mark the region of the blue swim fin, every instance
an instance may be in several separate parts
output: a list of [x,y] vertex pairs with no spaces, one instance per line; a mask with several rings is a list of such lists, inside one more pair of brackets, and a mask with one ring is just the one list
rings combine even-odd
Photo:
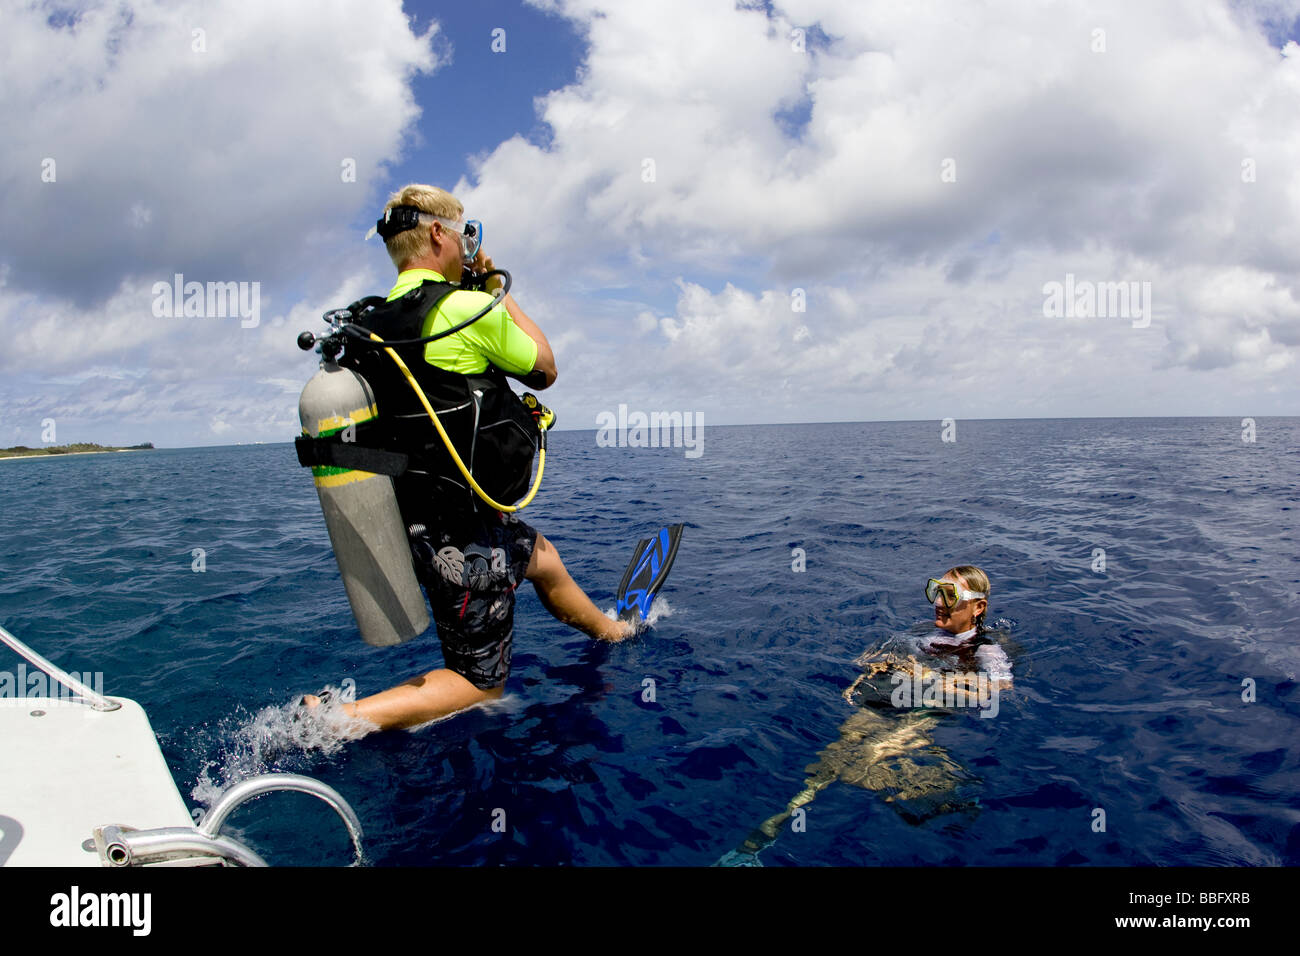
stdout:
[[647,620],[653,599],[664,583],[675,559],[684,525],[675,524],[662,527],[654,538],[641,539],[624,574],[617,593],[616,613],[621,620],[641,624]]

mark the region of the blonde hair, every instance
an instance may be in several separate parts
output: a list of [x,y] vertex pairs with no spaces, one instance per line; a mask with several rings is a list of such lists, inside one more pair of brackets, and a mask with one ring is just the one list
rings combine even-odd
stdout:
[[987,575],[983,570],[975,566],[957,566],[945,572],[945,577],[958,578],[966,583],[967,588],[972,591],[983,592],[986,596],[986,608],[974,621],[977,631],[982,631],[986,629],[985,620],[988,604],[988,599],[991,595],[991,586]]
[[[437,187],[421,184],[409,184],[390,196],[384,208],[384,213],[397,206],[412,206],[433,217],[455,221],[463,214],[463,205],[449,193]],[[407,263],[432,253],[428,230],[423,227],[404,231],[385,240],[386,248],[395,266],[400,270]]]

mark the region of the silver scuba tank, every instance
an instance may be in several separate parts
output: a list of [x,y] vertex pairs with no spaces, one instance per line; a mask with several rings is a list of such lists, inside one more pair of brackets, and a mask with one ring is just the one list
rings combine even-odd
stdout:
[[[390,476],[334,466],[314,465],[312,471],[327,529],[351,607],[364,641],[373,646],[392,646],[424,632],[430,624],[427,604],[415,575],[407,536]],[[301,392],[299,410],[303,433],[313,438],[342,433],[341,440],[350,441],[356,426],[378,415],[372,390],[361,376],[327,358]]]

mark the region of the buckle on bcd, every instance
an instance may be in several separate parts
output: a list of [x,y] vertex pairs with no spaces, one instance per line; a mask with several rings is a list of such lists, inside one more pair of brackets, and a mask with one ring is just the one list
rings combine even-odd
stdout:
[[536,422],[540,430],[545,431],[553,427],[557,417],[555,413],[544,405],[531,393],[526,392],[521,395],[521,400]]

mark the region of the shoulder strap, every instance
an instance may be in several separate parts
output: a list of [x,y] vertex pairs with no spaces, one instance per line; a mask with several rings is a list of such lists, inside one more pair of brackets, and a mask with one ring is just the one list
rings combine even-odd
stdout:
[[396,299],[390,301],[381,296],[370,296],[359,300],[348,307],[347,311],[351,313],[356,324],[373,332],[386,340],[407,340],[421,337],[424,320],[430,310],[439,302],[458,287],[450,283],[427,279],[419,285]]

